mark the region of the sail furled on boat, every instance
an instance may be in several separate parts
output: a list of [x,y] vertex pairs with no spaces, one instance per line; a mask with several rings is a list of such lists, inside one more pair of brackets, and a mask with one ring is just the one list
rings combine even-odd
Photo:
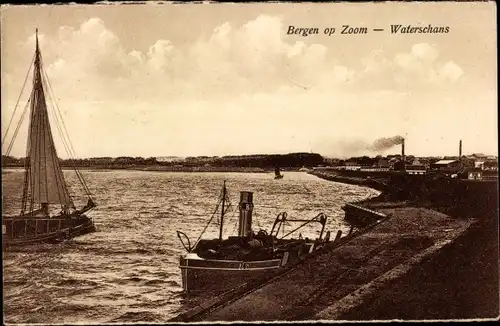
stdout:
[[31,104],[28,142],[27,153],[28,163],[26,167],[26,177],[25,182],[23,210],[29,205],[32,210],[34,204],[38,205],[45,204],[60,204],[64,207],[74,207],[73,203],[68,190],[58,158],[53,138],[48,114],[46,101],[42,79],[39,48],[37,43],[34,74],[33,89],[31,96]]

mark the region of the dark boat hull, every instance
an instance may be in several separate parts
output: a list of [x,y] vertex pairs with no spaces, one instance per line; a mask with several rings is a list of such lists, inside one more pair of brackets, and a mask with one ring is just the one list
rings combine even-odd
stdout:
[[286,259],[273,259],[262,261],[251,261],[209,260],[201,259],[194,254],[191,259],[188,255],[180,258],[180,266],[181,271],[183,288],[185,293],[193,295],[204,294],[215,294],[231,290],[248,282],[257,278],[263,277],[276,272],[286,263]]
[[2,223],[2,241],[4,250],[11,247],[16,247],[42,243],[56,243],[82,235],[97,231],[96,230],[93,220],[83,215],[70,218],[39,218],[21,217],[15,218],[4,217]]

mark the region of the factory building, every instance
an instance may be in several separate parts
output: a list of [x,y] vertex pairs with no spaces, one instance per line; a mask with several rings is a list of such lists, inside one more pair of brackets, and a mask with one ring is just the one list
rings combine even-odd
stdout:
[[426,174],[427,170],[425,166],[420,164],[413,164],[409,165],[406,165],[406,172],[409,174],[418,175],[422,175]]
[[474,169],[469,169],[468,174],[467,176],[469,180],[482,180],[483,178],[483,173],[482,169],[478,168],[472,168]]
[[440,160],[435,163],[431,164],[431,169],[434,170],[441,172],[450,173],[454,173],[458,172],[463,168],[463,164],[458,160]]

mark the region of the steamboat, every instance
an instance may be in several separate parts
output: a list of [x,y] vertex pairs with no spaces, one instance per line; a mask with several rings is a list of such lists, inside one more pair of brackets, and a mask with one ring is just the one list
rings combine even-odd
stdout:
[[[288,265],[293,264],[322,247],[330,241],[330,234],[329,230],[323,237],[328,216],[322,213],[310,219],[289,219],[286,212],[278,214],[269,233],[262,229],[256,232],[252,229],[253,193],[244,190],[240,194],[238,228],[238,235],[233,236],[223,239],[222,235],[224,216],[227,211],[227,204],[228,199],[225,182],[224,183],[221,197],[217,206],[222,205],[220,224],[219,237],[214,239],[201,239],[201,235],[192,247],[187,235],[181,231],[177,231],[178,236],[188,253],[181,255],[179,266],[181,271],[183,288],[185,293],[190,295],[222,293],[242,285],[250,281],[276,272]],[[316,223],[322,226],[316,239],[303,238],[301,234],[296,238],[286,238],[310,223]],[[284,222],[301,223],[298,227],[278,238],[279,231],[284,229]],[[217,207],[214,213],[218,211]]]

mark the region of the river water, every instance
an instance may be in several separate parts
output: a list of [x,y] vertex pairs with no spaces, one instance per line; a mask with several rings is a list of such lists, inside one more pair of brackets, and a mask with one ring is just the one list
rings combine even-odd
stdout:
[[[4,314],[6,323],[90,323],[165,322],[188,307],[188,302],[183,297],[178,261],[179,255],[185,252],[176,234],[176,229],[185,232],[193,243],[213,214],[224,179],[233,205],[224,222],[224,236],[235,234],[239,191],[254,191],[254,206],[253,221],[255,230],[262,228],[269,231],[277,214],[285,210],[290,218],[311,218],[322,212],[328,215],[327,230],[331,230],[333,238],[338,229],[348,232],[349,227],[344,221],[341,206],[347,202],[364,199],[378,194],[376,190],[326,181],[302,172],[286,172],[284,179],[274,180],[274,174],[258,173],[184,173],[113,170],[114,171],[82,171],[99,207],[88,215],[94,218],[98,231],[55,245],[39,245],[3,253],[4,275]],[[2,199],[3,214],[17,214],[19,209],[23,177],[22,170],[3,170]],[[65,170],[65,177],[78,208],[86,202],[73,172]],[[218,225],[212,222],[203,238],[212,238],[218,235]],[[320,226],[316,225],[302,231],[303,236],[316,236]],[[293,225],[286,225],[286,231],[292,230]]]

